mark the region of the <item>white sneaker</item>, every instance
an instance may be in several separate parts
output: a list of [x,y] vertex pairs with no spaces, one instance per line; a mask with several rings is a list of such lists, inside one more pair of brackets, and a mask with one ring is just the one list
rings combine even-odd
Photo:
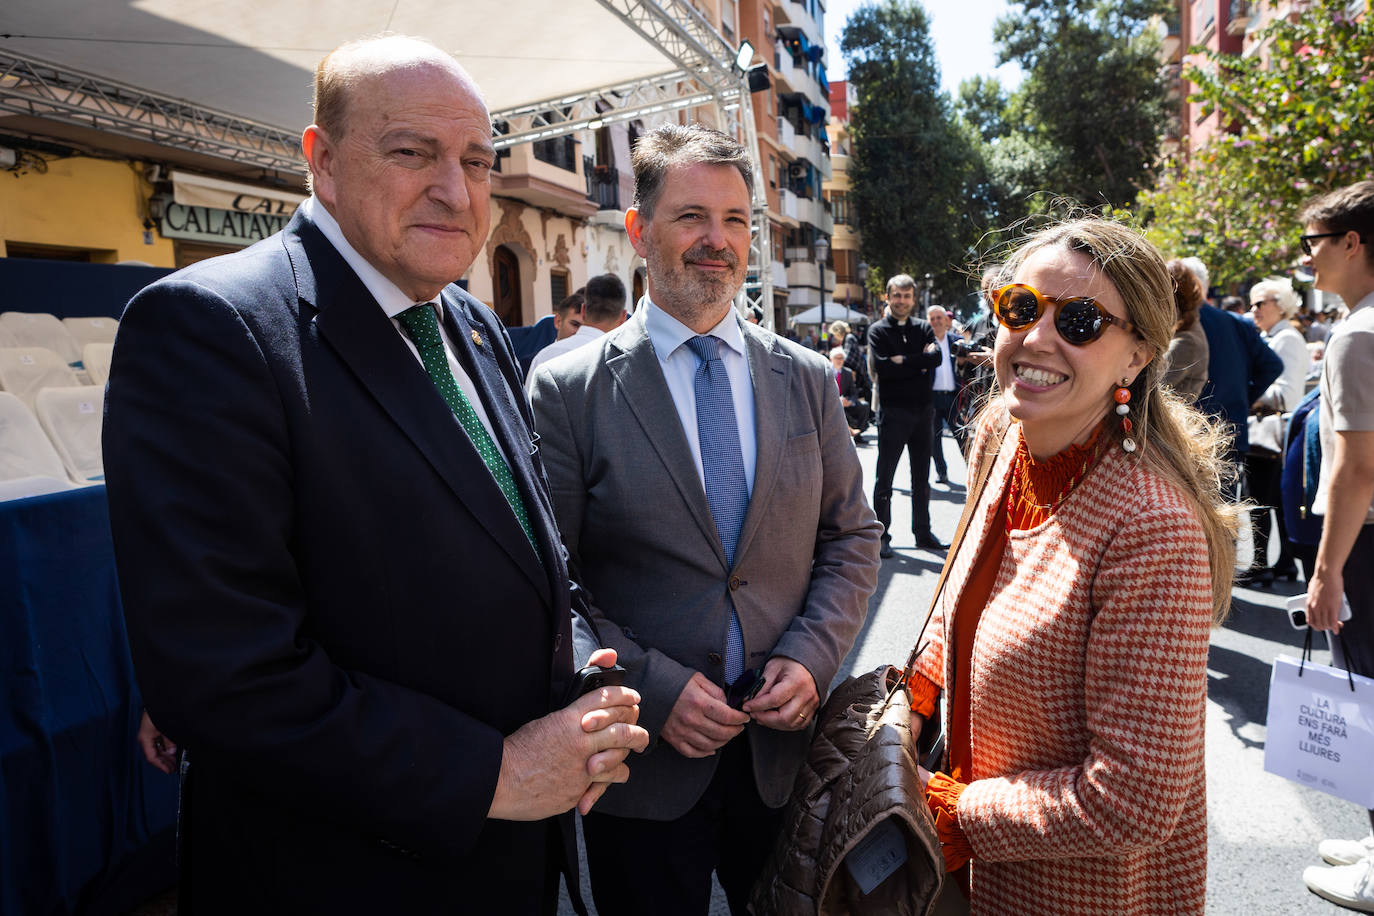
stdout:
[[1339,866],[1354,864],[1362,859],[1374,854],[1374,833],[1359,840],[1331,839],[1321,841],[1318,847],[1318,851],[1322,859],[1330,864]]
[[1374,856],[1365,858],[1354,864],[1334,867],[1314,866],[1304,869],[1303,878],[1308,889],[1320,896],[1343,907],[1364,912],[1374,913]]

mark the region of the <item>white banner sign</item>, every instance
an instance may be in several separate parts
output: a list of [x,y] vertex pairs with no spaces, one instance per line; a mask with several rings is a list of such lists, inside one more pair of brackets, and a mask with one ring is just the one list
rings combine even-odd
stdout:
[[173,185],[173,201],[187,207],[200,207],[238,212],[290,216],[306,196],[293,191],[249,185],[177,171],[171,174]]

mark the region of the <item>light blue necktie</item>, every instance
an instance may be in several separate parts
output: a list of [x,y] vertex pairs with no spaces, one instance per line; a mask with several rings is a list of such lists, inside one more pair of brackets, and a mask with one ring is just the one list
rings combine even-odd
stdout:
[[[707,498],[728,564],[733,569],[735,551],[749,502],[749,496],[730,381],[719,355],[720,340],[712,336],[696,336],[685,342],[700,361],[694,379],[698,437]],[[726,644],[725,679],[727,684],[733,683],[744,670],[744,650],[741,627],[732,605]]]

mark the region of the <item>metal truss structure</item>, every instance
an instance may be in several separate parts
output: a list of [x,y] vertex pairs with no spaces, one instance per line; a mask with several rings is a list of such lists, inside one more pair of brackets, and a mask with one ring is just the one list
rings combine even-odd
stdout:
[[[745,74],[735,66],[736,50],[685,0],[596,0],[600,5],[660,50],[673,69],[657,75],[621,84],[532,102],[492,112],[494,142],[498,149],[631,120],[660,121],[677,110],[713,106],[728,133],[743,137],[754,165],[753,234],[741,305],[758,305],[769,323],[772,315],[771,247],[754,117]],[[298,134],[0,48],[0,113],[35,117],[197,153],[268,170],[295,171],[301,167]]]
[[64,67],[0,49],[0,113],[29,116],[103,131],[115,135],[204,154],[265,169],[291,172],[300,170],[299,136],[281,129]]
[[735,66],[736,50],[685,0],[596,0],[602,6],[658,48],[677,68],[659,75],[604,88],[542,100],[492,112],[495,145],[500,149],[517,143],[549,139],[577,131],[598,129],[606,124],[634,120],[655,121],[680,110],[709,105],[716,109],[727,132],[738,137],[742,133],[754,167],[753,226],[746,280],[740,306],[757,305],[771,327],[773,313],[770,227],[751,98],[744,73]]

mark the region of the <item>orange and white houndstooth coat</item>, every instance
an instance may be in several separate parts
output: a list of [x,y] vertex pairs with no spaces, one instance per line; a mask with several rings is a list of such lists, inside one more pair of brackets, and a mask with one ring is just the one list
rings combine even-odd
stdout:
[[[1191,502],[1175,487],[1113,445],[1052,517],[1034,530],[1010,532],[991,598],[977,626],[971,668],[972,780],[959,799],[958,820],[974,852],[971,875],[972,914],[1101,914],[1107,916],[1203,913],[1206,885],[1206,827],[1204,744],[1207,652],[1212,616],[1208,546]],[[1018,436],[1014,425],[1003,441],[930,628],[931,643],[918,664],[918,672],[938,684],[953,683],[953,659],[945,656],[949,620],[993,519],[995,500],[1004,499]],[[981,429],[970,454],[980,456],[991,432]]]

